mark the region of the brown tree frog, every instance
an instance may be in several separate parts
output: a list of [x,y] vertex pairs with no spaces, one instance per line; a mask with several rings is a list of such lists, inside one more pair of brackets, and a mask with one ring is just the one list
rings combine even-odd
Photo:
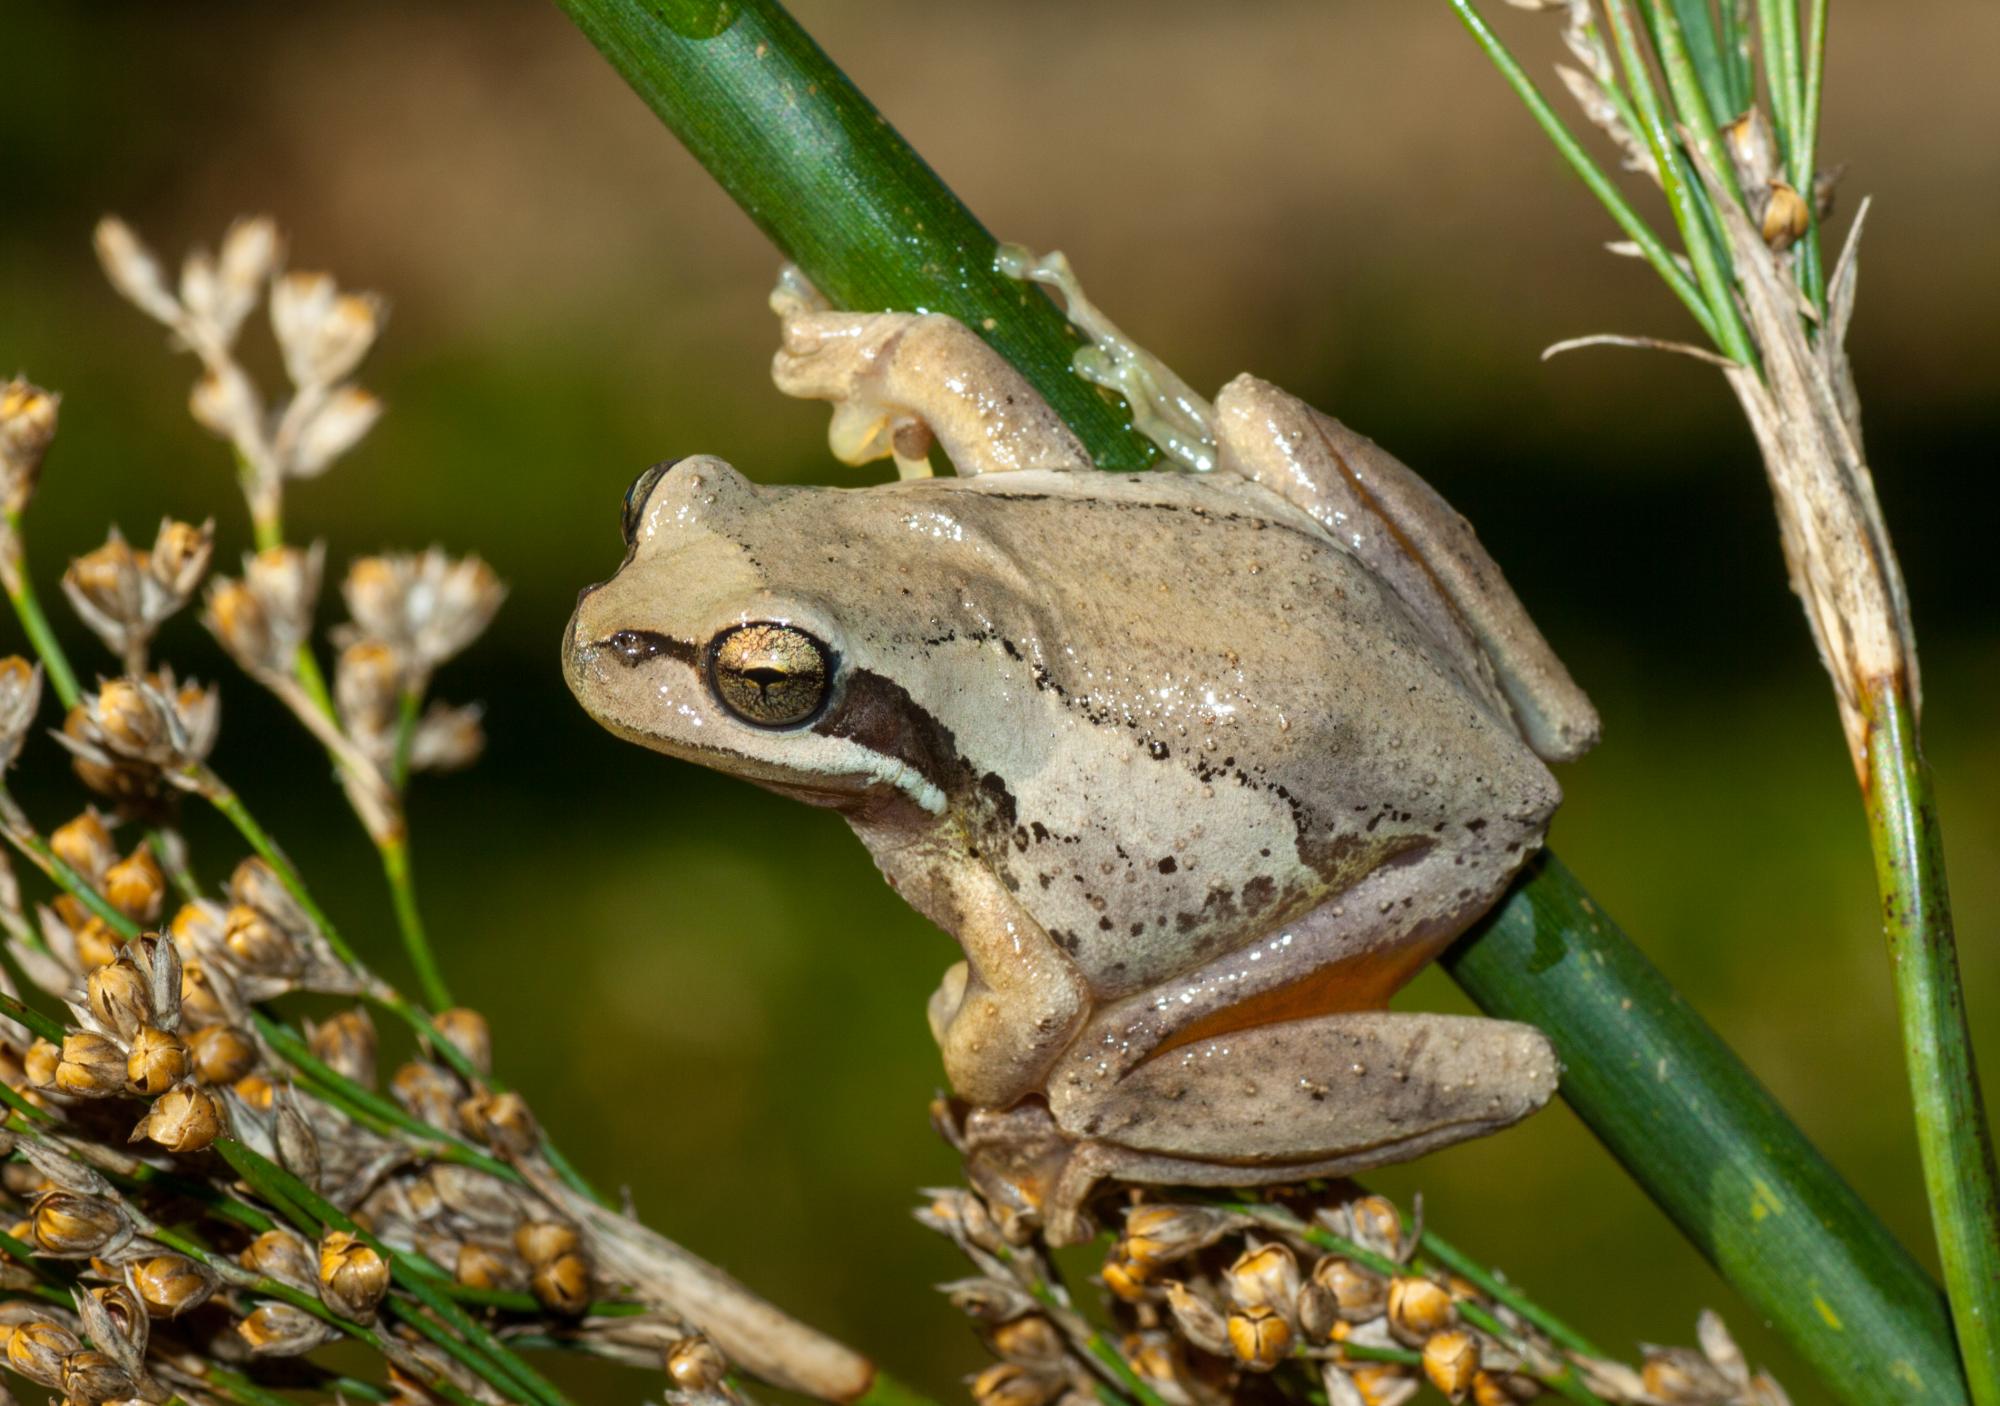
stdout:
[[[1395,1161],[1512,1124],[1552,1096],[1558,1065],[1547,1038],[1521,1023],[1385,1010],[1389,996],[1492,904],[1540,842],[1561,794],[1544,761],[1576,757],[1596,739],[1596,717],[1464,521],[1412,471],[1367,439],[1263,380],[1239,375],[1209,405],[1120,338],[1070,287],[1070,315],[1093,337],[1098,376],[1121,385],[1192,471],[1097,472],[1080,442],[1016,369],[946,315],[828,311],[797,278],[780,285],[779,389],[834,404],[833,448],[849,464],[895,456],[906,477],[859,488],[761,486],[709,455],[649,468],[625,500],[625,564],[580,599],[563,647],[567,680],[586,710],[616,735],[839,812],[903,896],[963,946],[928,1007],[953,1090],[974,1110],[963,1136],[1058,1241],[1088,1234],[1085,1200],[1097,1179],[1230,1186],[1334,1175]],[[1045,261],[1021,271],[1061,283],[1067,271]],[[933,446],[955,475],[926,476]]]

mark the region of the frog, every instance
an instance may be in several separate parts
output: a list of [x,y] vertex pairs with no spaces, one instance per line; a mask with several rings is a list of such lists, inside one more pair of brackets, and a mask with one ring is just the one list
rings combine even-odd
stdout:
[[901,897],[960,945],[926,1011],[954,1097],[953,1134],[982,1188],[1059,1244],[1089,1238],[1092,1200],[1106,1184],[1242,1187],[1344,1177],[1514,1125],[1551,1099],[1561,1070],[1549,1038],[1517,1021],[1389,1009],[1390,997],[1496,903],[1541,845],[1562,792],[1550,769],[1596,741],[1598,717],[1463,518],[1413,470],[1362,435],[1263,378],[1239,374],[1209,403],[1178,384],[1150,392],[1186,410],[1202,449],[1194,467],[1104,472],[1045,397],[973,329],[943,312],[840,312],[795,277],[772,300],[783,321],[772,377],[782,393],[832,404],[831,449],[846,464],[896,459],[897,479],[851,486],[759,484],[713,454],[648,467],[626,493],[621,567],[580,595],[561,647],[565,680],[588,715],[617,737],[839,814]]

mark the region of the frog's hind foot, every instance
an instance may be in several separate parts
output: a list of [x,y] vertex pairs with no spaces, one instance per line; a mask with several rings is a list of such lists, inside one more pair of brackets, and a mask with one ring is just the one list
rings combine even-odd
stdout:
[[1080,440],[1016,369],[963,324],[945,314],[855,313],[831,310],[812,285],[788,265],[772,295],[770,304],[781,320],[781,346],[773,361],[773,380],[784,394],[833,403],[829,440],[834,456],[853,466],[893,456],[903,477],[928,476],[932,443],[943,449],[959,476],[1018,470],[1087,470],[1094,467]]

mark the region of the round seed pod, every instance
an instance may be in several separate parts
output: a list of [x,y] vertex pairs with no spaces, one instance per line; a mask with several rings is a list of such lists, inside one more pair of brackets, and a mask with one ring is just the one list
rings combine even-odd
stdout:
[[218,1086],[235,1084],[253,1072],[259,1061],[259,1050],[248,1033],[234,1026],[218,1023],[201,1026],[188,1034],[186,1044],[194,1076],[203,1083]]
[[1238,1362],[1253,1371],[1263,1372],[1272,1370],[1283,1360],[1292,1342],[1291,1328],[1285,1318],[1267,1305],[1260,1304],[1228,1315],[1227,1326],[1229,1345]]
[[134,1036],[126,1063],[127,1091],[141,1096],[152,1098],[161,1096],[187,1076],[190,1066],[189,1049],[175,1036],[150,1025],[140,1027]]
[[1433,1385],[1452,1402],[1462,1401],[1471,1389],[1481,1361],[1480,1345],[1474,1335],[1460,1328],[1434,1333],[1422,1349],[1424,1371]]

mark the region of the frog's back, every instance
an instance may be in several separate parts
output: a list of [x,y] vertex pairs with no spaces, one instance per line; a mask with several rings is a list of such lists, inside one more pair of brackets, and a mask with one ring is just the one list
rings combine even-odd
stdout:
[[864,495],[899,499],[902,514],[855,514],[856,531],[923,532],[930,544],[917,567],[881,586],[863,649],[917,682],[912,695],[952,740],[959,767],[952,818],[1034,918],[1075,957],[1100,997],[1138,990],[1262,937],[1386,864],[1410,862],[1442,846],[1465,852],[1474,873],[1505,872],[1535,845],[1558,796],[1553,778],[1390,590],[1306,516],[1256,485],[1222,475],[1016,473],[882,485]]

